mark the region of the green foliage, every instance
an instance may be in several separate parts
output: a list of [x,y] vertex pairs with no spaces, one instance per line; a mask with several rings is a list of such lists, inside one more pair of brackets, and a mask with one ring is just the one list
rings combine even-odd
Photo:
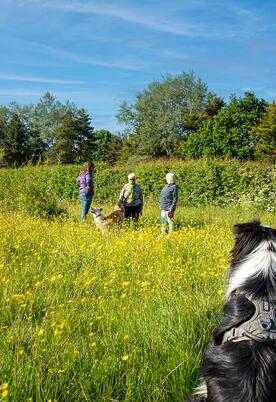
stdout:
[[76,117],[74,123],[74,127],[76,132],[75,157],[75,162],[81,163],[92,159],[96,149],[95,136],[93,132],[93,128],[91,125],[91,120],[89,115],[84,109],[80,109],[76,114]]
[[226,161],[215,159],[202,160],[185,162],[177,161],[154,162],[144,163],[132,167],[110,168],[102,169],[96,173],[95,178],[96,191],[95,192],[95,202],[107,201],[115,203],[122,185],[127,181],[127,175],[133,170],[137,176],[137,182],[142,186],[146,201],[153,200],[157,202],[161,190],[165,183],[165,176],[169,171],[173,171],[176,175],[179,188],[179,205],[188,206],[218,205],[251,204],[267,210],[275,210],[276,167],[270,164],[251,162],[243,163],[236,160],[230,160]]
[[68,112],[61,122],[61,125],[56,129],[55,134],[56,141],[52,146],[48,154],[49,159],[54,162],[59,162],[63,164],[73,163],[75,158],[76,150],[77,135],[74,124],[74,117],[71,112]]
[[217,115],[207,120],[201,129],[189,136],[187,141],[184,145],[184,156],[195,158],[215,156],[222,157],[229,157],[243,159],[251,159],[253,155],[253,146],[250,134],[252,125],[257,124],[264,109],[265,103],[264,99],[258,100],[252,93],[245,93],[244,97],[239,99],[233,96],[229,104],[222,108]]
[[[276,166],[265,162],[240,162],[236,160],[205,159],[186,162],[177,161],[151,162],[139,164],[135,166],[117,166],[111,169],[104,164],[96,164],[94,177],[95,187],[94,203],[99,205],[103,203],[116,204],[121,188],[127,181],[128,174],[133,170],[137,176],[137,182],[141,185],[145,198],[146,204],[151,201],[158,202],[160,192],[165,183],[165,176],[170,170],[176,174],[179,191],[179,205],[184,207],[211,205],[252,205],[268,211],[275,211],[276,199]],[[0,170],[0,185],[1,203],[16,209],[18,204],[23,207],[26,203],[29,211],[41,209],[39,214],[52,215],[50,201],[56,205],[57,212],[63,200],[78,200],[79,189],[76,183],[76,178],[82,169],[81,165],[72,165],[66,166],[58,165],[53,167],[41,166],[23,168],[19,170]],[[40,202],[41,208],[37,207]]]
[[77,108],[73,103],[67,102],[63,104],[59,101],[50,93],[46,92],[41,98],[37,104],[33,108],[31,116],[28,119],[32,128],[40,133],[40,137],[45,145],[45,150],[48,150],[56,140],[56,136],[55,135],[56,131],[61,125],[64,118],[69,111],[73,114],[77,113]]
[[108,151],[111,143],[112,135],[110,131],[106,130],[98,130],[94,132],[95,150],[93,156],[94,160],[103,162],[108,160]]
[[63,197],[59,194],[55,185],[56,179],[55,171],[46,166],[37,166],[35,167],[27,166],[20,169],[0,170],[0,183],[1,193],[0,201],[1,207],[7,211],[19,211],[32,216],[38,216],[46,218],[50,218],[57,215],[66,214],[66,210],[63,204]]
[[[12,119],[14,115],[17,115],[25,131],[27,152],[25,159],[34,163],[46,158],[51,160],[52,163],[81,163],[88,159],[91,159],[95,149],[95,143],[89,115],[84,109],[78,109],[73,103],[67,102],[63,104],[57,100],[54,96],[47,92],[34,107],[33,105],[22,106],[14,102],[10,104],[8,108],[4,107],[0,107],[0,146],[5,142],[10,143],[10,138],[9,123]],[[13,157],[19,157],[15,162],[16,165],[21,165],[22,161],[19,154],[14,154]]]
[[6,132],[3,141],[3,158],[8,166],[21,166],[27,161],[28,157],[27,134],[25,127],[21,121],[17,113],[12,113],[11,118],[6,127]]
[[251,132],[251,137],[254,143],[254,157],[257,159],[268,159],[275,162],[276,160],[276,104],[274,103],[266,106],[264,111],[258,124],[252,127]]
[[123,148],[124,140],[121,138],[115,135],[112,135],[111,138],[110,142],[108,146],[108,149],[106,161],[111,165],[112,165],[118,161],[121,157],[121,153]]
[[214,116],[218,114],[221,109],[225,106],[225,103],[223,99],[218,97],[213,93],[208,91],[207,100],[204,110],[201,113],[197,114],[191,114],[189,118],[190,120],[189,124],[190,126],[190,131],[193,132],[197,130],[202,127],[207,120]]
[[136,96],[137,99],[135,105],[129,105],[125,102],[122,103],[117,117],[120,123],[126,124],[126,136],[131,136],[136,155],[167,156],[171,155],[174,141],[181,139],[188,132],[192,129],[191,125],[192,117],[197,116],[204,110],[207,99],[207,86],[192,74],[183,73],[173,77],[169,75],[164,78],[162,82],[153,82],[149,84],[146,90]]

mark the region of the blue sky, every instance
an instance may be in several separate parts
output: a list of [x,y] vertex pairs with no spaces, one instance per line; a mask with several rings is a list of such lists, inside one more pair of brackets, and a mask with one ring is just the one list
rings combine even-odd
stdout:
[[115,133],[123,129],[116,123],[116,115],[122,101],[134,102],[136,94],[144,90],[152,80],[161,80],[164,75],[192,71],[207,84],[209,89],[228,101],[231,94],[242,95],[244,91],[251,90],[258,96],[270,101],[276,98],[276,0],[154,0],[148,1],[118,0],[114,1],[74,0],[0,0],[0,105],[8,105],[12,100],[24,104],[36,103],[44,92],[49,91],[61,101],[71,100],[79,107],[83,107],[90,113],[94,129],[107,129]]

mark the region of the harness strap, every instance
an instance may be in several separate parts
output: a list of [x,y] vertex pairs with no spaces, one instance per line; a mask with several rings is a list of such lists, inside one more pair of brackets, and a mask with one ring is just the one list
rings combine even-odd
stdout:
[[271,301],[267,300],[256,300],[246,295],[246,298],[254,304],[255,308],[255,312],[251,318],[245,322],[236,327],[234,327],[224,333],[222,340],[222,344],[232,341],[237,342],[245,340],[253,340],[258,341],[264,343],[276,343],[276,300]]

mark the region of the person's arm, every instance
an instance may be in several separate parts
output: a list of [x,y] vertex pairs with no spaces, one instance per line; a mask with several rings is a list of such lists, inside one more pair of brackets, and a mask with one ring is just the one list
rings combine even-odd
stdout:
[[92,185],[93,181],[92,176],[90,173],[87,173],[85,177],[86,185],[86,186],[88,189],[92,189]]
[[171,212],[174,212],[175,211],[178,200],[178,188],[176,185],[173,190],[173,199],[170,209]]
[[124,203],[125,198],[126,200],[125,193],[125,185],[124,185],[120,193],[119,200],[117,201]]

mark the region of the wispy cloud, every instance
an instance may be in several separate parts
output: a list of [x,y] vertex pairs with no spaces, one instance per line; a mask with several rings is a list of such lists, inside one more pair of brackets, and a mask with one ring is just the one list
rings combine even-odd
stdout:
[[199,7],[201,12],[209,11],[205,2],[195,2],[196,6],[195,10],[191,7],[184,4],[177,11],[182,13],[181,22],[177,12],[169,5],[162,7],[144,4],[133,4],[129,5],[117,3],[115,4],[109,1],[99,3],[94,1],[87,2],[83,1],[46,0],[42,2],[37,0],[25,0],[17,2],[25,7],[30,6],[55,10],[66,13],[83,14],[86,16],[93,15],[109,18],[117,19],[127,23],[139,25],[154,31],[189,37],[204,37],[208,38],[217,37],[233,37],[233,27],[224,24],[218,25],[205,18],[201,21],[198,14],[194,15],[193,11],[197,11]]
[[[222,2],[219,0],[191,0],[188,2],[164,2],[158,3],[136,2],[125,3],[124,0],[106,0],[102,2],[98,2],[94,0],[43,0],[6,0],[6,4],[16,4],[19,8],[30,9],[32,12],[44,10],[63,13],[65,14],[82,15],[86,17],[93,16],[98,16],[104,19],[111,19],[122,21],[126,23],[139,25],[150,30],[182,36],[198,38],[227,38],[240,37],[242,34],[247,36],[253,33],[264,31],[271,26],[271,21],[268,22],[265,10],[260,12],[261,8],[254,8],[254,4],[247,7],[241,5],[235,1]],[[102,40],[100,35],[97,40]]]
[[169,22],[166,18],[161,20],[154,15],[153,18],[144,10],[132,10],[128,7],[121,7],[118,5],[93,3],[73,2],[69,3],[60,1],[55,3],[49,2],[43,4],[63,11],[97,15],[108,17],[116,18],[123,21],[140,25],[158,31],[180,35],[192,35],[191,27],[185,27],[185,24],[179,24],[174,21]]
[[145,69],[145,63],[139,60],[131,58],[125,58],[119,62],[113,60],[109,61],[97,59],[92,57],[86,56],[76,53],[71,52],[61,49],[46,45],[38,44],[35,43],[31,45],[36,48],[37,51],[61,58],[62,59],[70,60],[77,63],[89,65],[100,66],[108,68],[112,68],[128,70],[133,70],[137,71]]
[[26,76],[12,75],[0,75],[0,80],[5,81],[21,81],[25,82],[42,83],[54,84],[67,85],[67,84],[74,85],[82,84],[86,83],[84,81],[76,80],[68,80],[51,78],[35,77]]

